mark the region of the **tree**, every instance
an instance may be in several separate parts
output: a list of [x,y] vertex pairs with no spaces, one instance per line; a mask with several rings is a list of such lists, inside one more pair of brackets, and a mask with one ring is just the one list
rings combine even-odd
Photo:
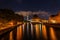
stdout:
[[24,19],[25,18],[21,15],[15,14],[15,12],[9,9],[0,9],[0,18],[4,20],[2,21],[9,21],[14,20],[15,22],[19,21],[23,21]]

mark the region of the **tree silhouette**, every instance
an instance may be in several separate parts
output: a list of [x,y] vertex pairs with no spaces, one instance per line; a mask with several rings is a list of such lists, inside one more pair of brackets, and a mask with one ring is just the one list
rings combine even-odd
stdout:
[[15,12],[9,9],[0,9],[0,18],[4,20],[10,21],[11,20],[19,21],[23,21],[24,19],[22,15],[15,14]]

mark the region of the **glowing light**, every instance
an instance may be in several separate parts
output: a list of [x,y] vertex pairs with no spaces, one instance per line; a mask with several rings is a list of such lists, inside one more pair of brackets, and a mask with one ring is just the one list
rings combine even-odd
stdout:
[[40,34],[40,32],[39,25],[37,23],[35,26],[36,33],[36,37],[39,38]]
[[29,21],[32,22],[38,22],[39,24],[40,20],[41,19],[33,19]]
[[31,23],[31,34],[33,37],[33,25]]
[[23,24],[23,22],[17,22],[17,24]]
[[42,25],[42,32],[45,39],[47,40],[47,35],[46,26],[44,25]]
[[23,34],[24,36],[25,27],[26,23],[25,23],[21,26],[23,26]]
[[36,22],[40,22],[40,19],[36,19],[35,18]]
[[57,40],[57,38],[56,38],[54,29],[51,27],[50,28],[50,34],[51,40]]
[[14,24],[13,22],[10,22],[6,25],[11,26],[15,25]]
[[54,20],[49,20],[53,23],[56,23],[56,21]]
[[27,23],[27,34],[29,37],[29,23]]
[[13,33],[12,35],[13,31],[11,31],[10,34],[10,40],[13,40],[13,35],[12,37]]
[[48,23],[48,20],[42,20],[43,23]]
[[17,29],[17,40],[22,40],[23,29],[21,24]]

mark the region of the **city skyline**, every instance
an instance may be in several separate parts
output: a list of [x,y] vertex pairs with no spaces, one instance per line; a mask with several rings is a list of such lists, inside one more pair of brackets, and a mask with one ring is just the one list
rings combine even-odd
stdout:
[[39,17],[43,19],[50,19],[48,18],[52,15],[55,15],[59,12],[54,13],[45,11],[38,10],[40,11],[22,11],[14,12],[19,15],[23,15],[24,17],[29,16],[29,20],[30,19],[34,16],[32,15],[37,15]]

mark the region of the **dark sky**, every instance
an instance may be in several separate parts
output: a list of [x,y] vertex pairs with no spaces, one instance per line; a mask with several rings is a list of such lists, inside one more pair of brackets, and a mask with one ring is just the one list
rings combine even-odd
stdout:
[[60,0],[0,0],[0,8],[7,8],[11,9],[15,11],[25,10],[38,11],[39,10],[44,11],[55,12],[59,10],[60,8]]

